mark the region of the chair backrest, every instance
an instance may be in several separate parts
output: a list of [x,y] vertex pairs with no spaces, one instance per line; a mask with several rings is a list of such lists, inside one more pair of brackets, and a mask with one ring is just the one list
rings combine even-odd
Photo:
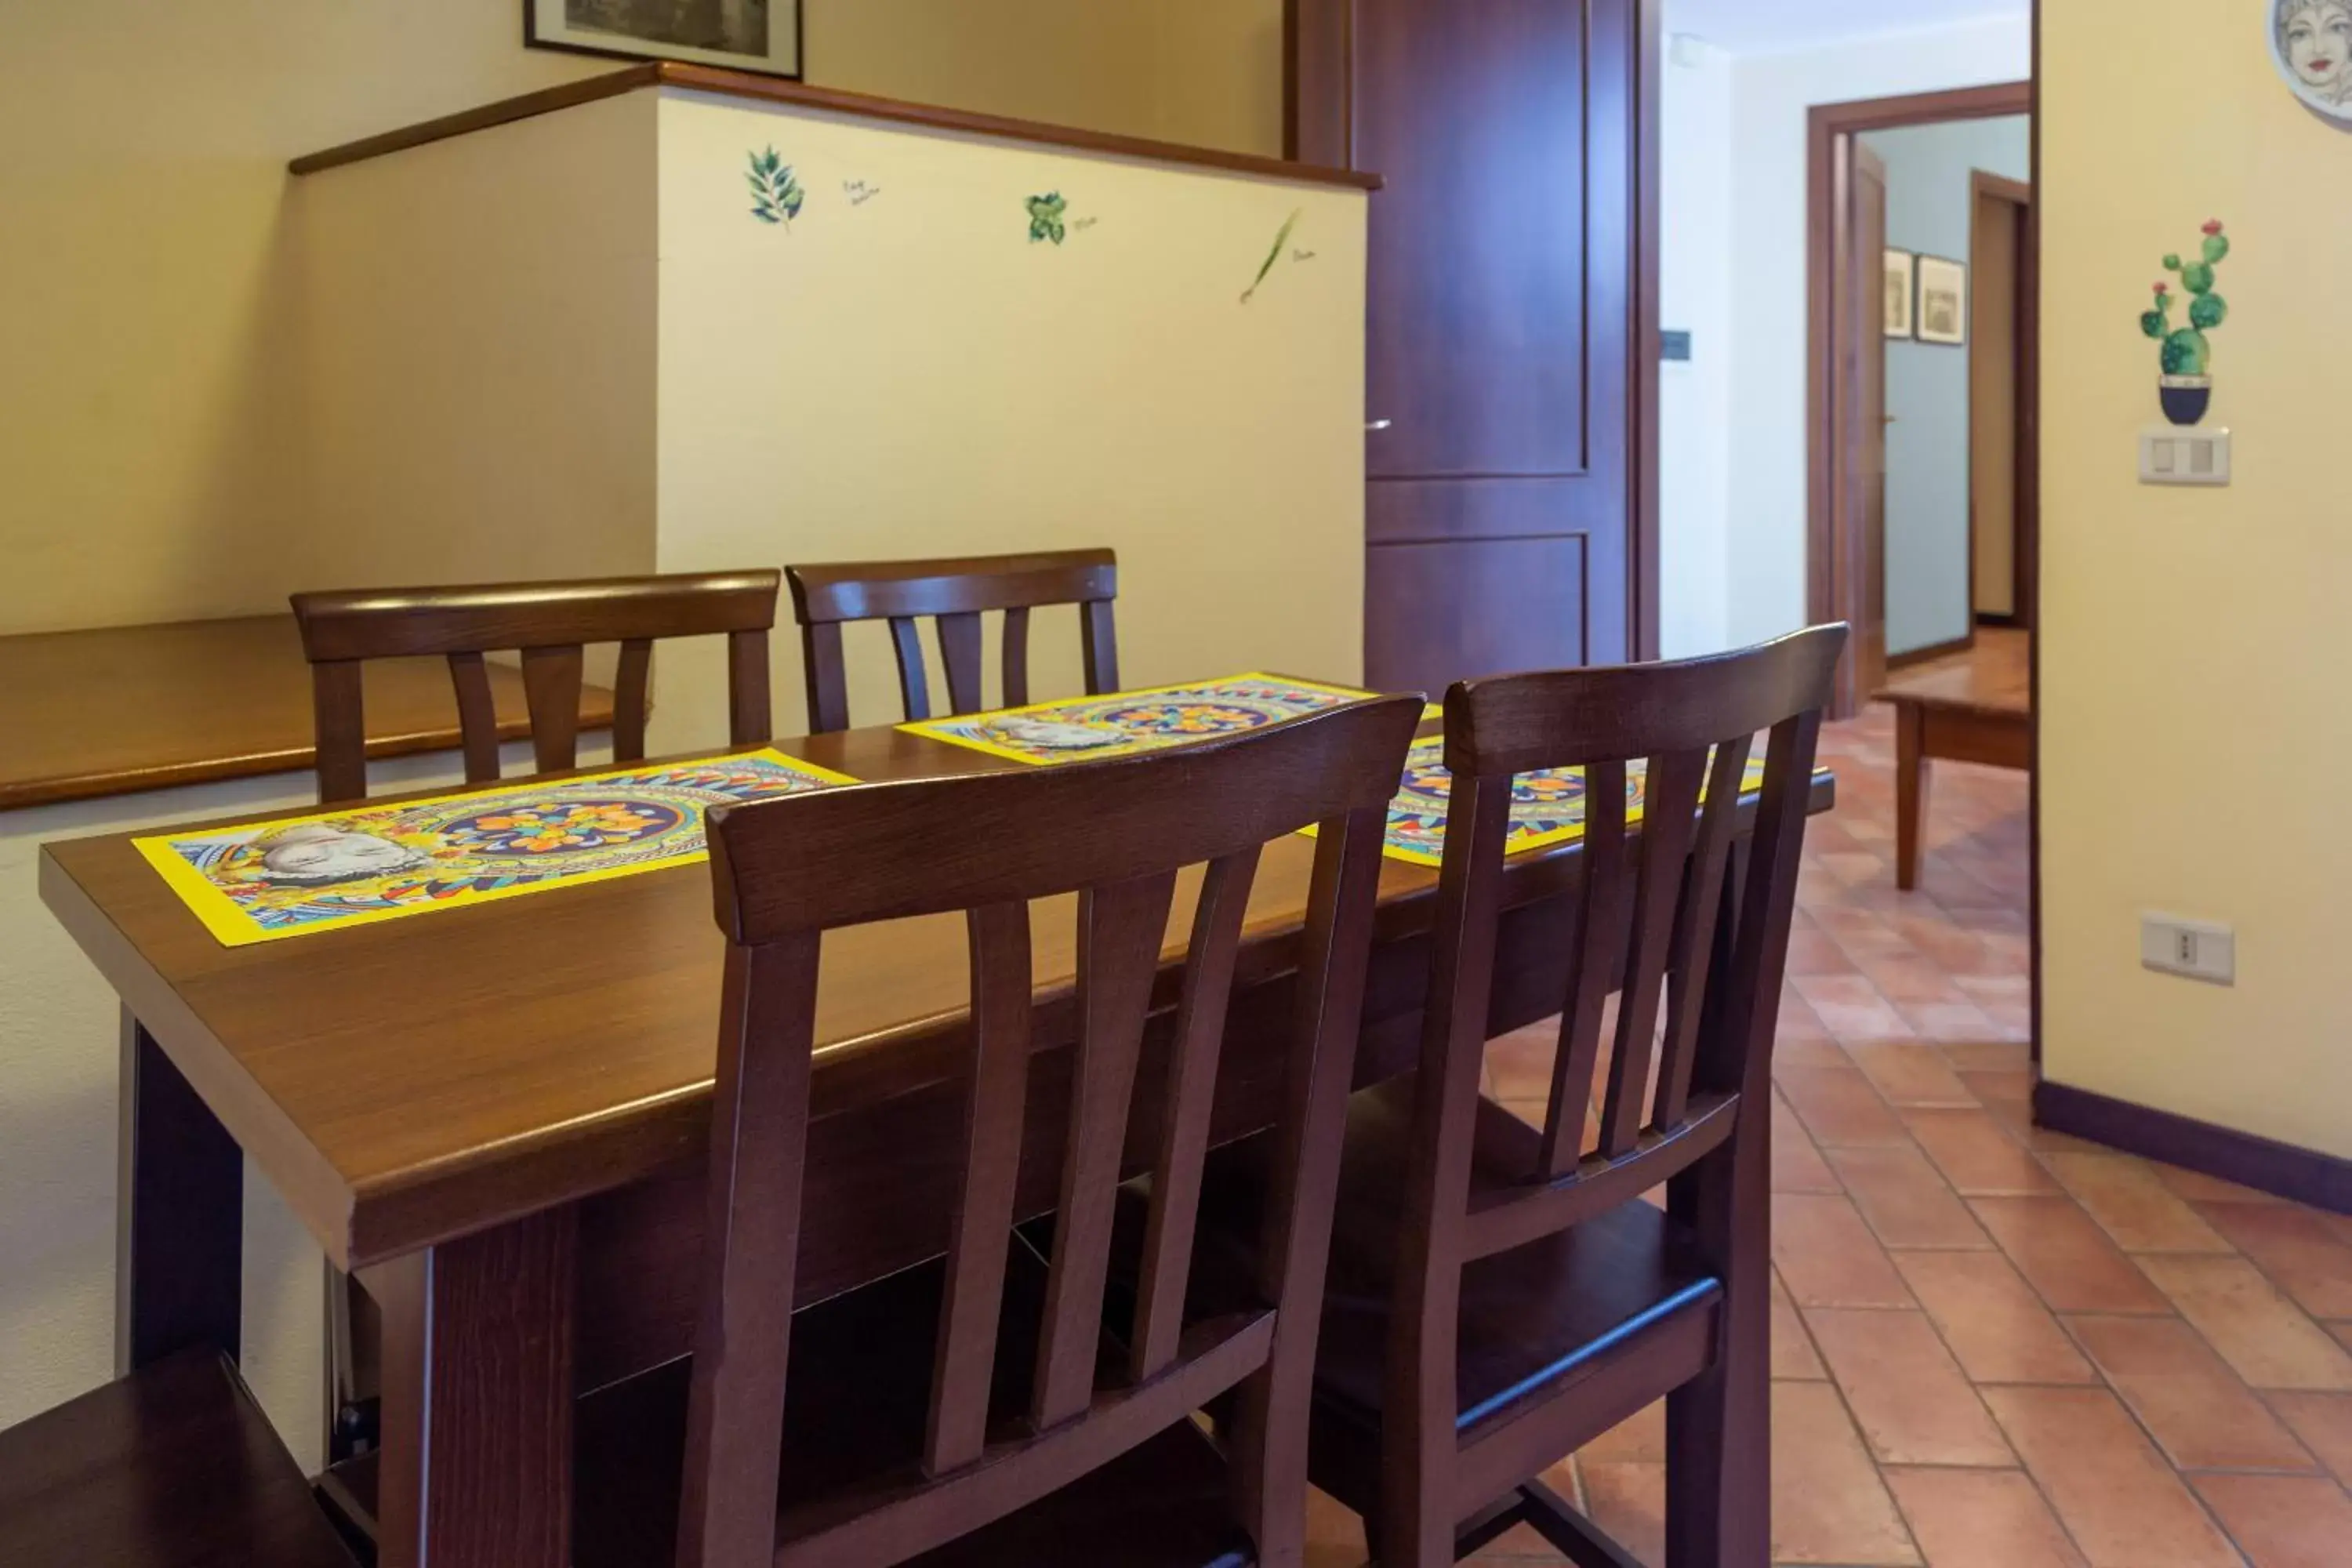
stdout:
[[[1462,1264],[1558,1232],[1664,1182],[1724,1145],[1742,1117],[1762,1115],[1820,723],[1846,628],[1818,626],[1748,650],[1681,662],[1517,675],[1456,684],[1447,694],[1445,761],[1452,780],[1436,925],[1436,955],[1419,1065],[1413,1171],[1399,1288],[1419,1300],[1401,1317],[1449,1325]],[[1558,766],[1585,769],[1582,876],[1570,930],[1568,978],[1546,1119],[1532,1167],[1510,1182],[1472,1173],[1471,1164],[1514,775]],[[1760,791],[1747,838],[1740,840],[1743,782],[1758,731],[1767,731]],[[1605,1004],[1618,991],[1617,1025],[1606,1082],[1595,1085]],[[1628,763],[1643,763],[1639,837],[1628,835]],[[1597,1147],[1586,1152],[1586,1113],[1600,1089]],[[1454,1363],[1451,1344],[1420,1363],[1444,1377]]]
[[[715,813],[711,841],[718,919],[730,942],[713,1118],[703,1309],[692,1384],[678,1563],[685,1568],[893,1563],[978,1528],[1111,1460],[1230,1387],[1244,1387],[1235,1443],[1236,1518],[1266,1548],[1270,1533],[1303,1530],[1307,1395],[1389,799],[1418,716],[1418,700],[1387,699],[1339,708],[1239,738],[1095,763],[834,790]],[[897,1492],[778,1518],[776,1503],[821,932],[846,925],[962,910],[970,931],[971,1035],[961,1191],[952,1221],[920,1479]],[[1216,1069],[1244,910],[1264,844],[1318,824],[1287,1081],[1256,1309],[1192,1325],[1181,1321]],[[1077,891],[1077,1042],[1044,1309],[1022,1432],[988,1429],[1032,1049],[1031,900]],[[1096,1372],[1114,1210],[1131,1094],[1180,867],[1204,865],[1170,1053],[1137,1304],[1125,1376],[1098,1387]]]
[[1116,553],[1105,549],[955,559],[803,565],[787,568],[796,616],[802,627],[812,732],[847,729],[849,719],[841,626],[846,622],[887,618],[892,632],[907,720],[929,719],[932,713],[917,619],[935,616],[952,714],[979,711],[982,703],[982,615],[992,610],[1003,612],[1002,680],[1004,706],[1027,703],[1028,615],[1034,607],[1074,604],[1079,606],[1087,691],[1092,695],[1118,688],[1113,605],[1117,590]]
[[467,782],[485,783],[499,778],[498,723],[484,653],[520,650],[537,772],[558,772],[576,766],[584,649],[590,644],[618,643],[613,748],[616,762],[644,759],[652,643],[665,638],[722,634],[729,637],[730,744],[756,745],[772,738],[768,638],[775,619],[780,574],[767,570],[547,583],[296,594],[291,601],[312,669],[320,792],[321,803],[364,798],[366,792],[362,663],[369,658],[446,655],[456,690]]

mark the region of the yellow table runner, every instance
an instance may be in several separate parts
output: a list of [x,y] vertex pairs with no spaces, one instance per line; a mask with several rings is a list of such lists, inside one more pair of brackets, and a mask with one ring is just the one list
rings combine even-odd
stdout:
[[[1415,742],[1410,750],[1401,789],[1391,804],[1383,850],[1391,858],[1433,867],[1442,865],[1451,777],[1443,762],[1444,740],[1433,737]],[[1585,778],[1581,767],[1535,771],[1513,778],[1510,819],[1504,847],[1507,856],[1581,838],[1585,822]],[[1627,824],[1640,822],[1645,796],[1645,765],[1638,760],[1626,764]],[[1763,759],[1750,756],[1740,785],[1743,796],[1759,791],[1764,773]]]
[[1003,710],[903,723],[904,731],[983,752],[1038,765],[1128,754],[1254,730],[1372,696],[1362,690],[1254,672],[1216,679],[1035,704]]
[[219,941],[232,948],[628,876],[706,858],[705,814],[713,805],[763,800],[856,781],[770,749],[656,765],[636,764],[562,781],[520,781],[509,787],[347,807],[231,827],[139,837],[132,844]]

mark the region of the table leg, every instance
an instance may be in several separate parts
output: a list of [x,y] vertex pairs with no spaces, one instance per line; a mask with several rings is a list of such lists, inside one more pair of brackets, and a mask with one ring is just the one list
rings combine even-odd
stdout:
[[570,1559],[573,1325],[578,1226],[576,1208],[567,1205],[361,1272],[362,1280],[383,1310],[383,1436],[377,1533],[381,1568],[566,1568]]
[[152,1037],[125,1008],[123,1012],[119,1101],[116,1369],[124,1375],[191,1346],[209,1345],[236,1357],[241,1348],[243,1152]]
[[1928,759],[1924,746],[1925,710],[1916,703],[1896,704],[1897,888],[1906,891],[1916,889],[1923,846],[1922,836],[1928,793]]

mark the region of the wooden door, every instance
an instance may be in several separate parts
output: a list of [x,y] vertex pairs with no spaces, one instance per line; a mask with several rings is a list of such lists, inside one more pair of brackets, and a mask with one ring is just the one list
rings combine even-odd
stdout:
[[2026,485],[2023,431],[2026,353],[2023,279],[2026,265],[2026,231],[2031,186],[1979,171],[1973,172],[1974,198],[1970,253],[1970,510],[1973,613],[1978,620],[2017,626],[2026,625],[2021,584],[2022,528],[2032,498]]
[[1655,652],[1655,363],[1657,0],[1483,0],[1472,6],[1409,0],[1293,0],[1292,144],[1297,157],[1381,173],[1387,184],[1372,197],[1369,317],[1366,681],[1379,688],[1439,690],[1454,679],[1517,669],[1619,662]]
[[1849,595],[1842,582],[1835,602],[1858,605],[1840,686],[1840,712],[1855,712],[1885,682],[1886,655],[1885,562],[1885,264],[1888,180],[1883,161],[1856,139],[1846,136],[1844,174],[1832,324],[1838,450],[1842,458],[1836,502],[1843,516],[1843,547],[1832,567],[1860,592]]

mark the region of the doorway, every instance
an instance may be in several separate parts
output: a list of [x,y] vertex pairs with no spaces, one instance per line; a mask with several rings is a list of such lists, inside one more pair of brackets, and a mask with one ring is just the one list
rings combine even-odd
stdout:
[[2033,297],[2023,288],[2033,199],[2032,184],[1981,169],[1971,171],[1971,297],[1969,528],[1971,571],[1970,604],[1975,626],[2031,628],[2026,578],[2038,517],[2038,496],[2022,462],[2021,416],[2035,373],[2039,334]]
[[[1919,230],[1895,194],[1906,134],[1929,127],[2031,116],[2032,85],[2016,83],[1813,107],[1809,115],[1808,619],[1847,621],[1855,630],[1837,683],[1833,716],[1852,716],[1883,687],[1891,656],[1965,648],[1974,633],[1976,537],[1969,518],[1975,455],[1966,435],[1973,399],[1966,355],[1952,353],[1970,342],[1975,322],[1952,322],[1941,292],[1931,322],[1912,320],[1907,342],[1891,356],[1890,252],[1900,250],[1950,291],[1953,273],[1972,262],[1974,214],[1966,166],[1950,203],[1957,232],[1904,240]],[[2024,320],[2011,375],[2010,492],[2019,499],[2034,494],[2038,474],[2030,318]],[[1890,442],[1898,459],[1931,440],[1951,466],[1948,478],[1922,479],[1916,492],[1952,510],[1951,519],[1925,521],[1909,510],[1897,515],[1890,550],[1888,499]],[[2039,237],[2028,204],[2016,248],[2014,310],[2031,310]],[[1913,563],[1933,558],[1946,562],[1949,583],[1928,615],[1902,592],[1918,580]],[[2030,545],[2011,533],[2011,613],[2031,616]]]

